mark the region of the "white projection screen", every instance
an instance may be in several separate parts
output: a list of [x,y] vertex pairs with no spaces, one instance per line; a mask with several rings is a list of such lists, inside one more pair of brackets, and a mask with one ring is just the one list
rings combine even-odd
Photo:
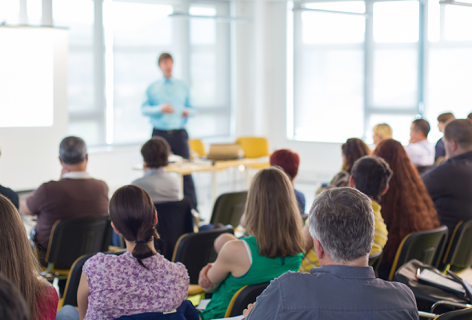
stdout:
[[68,118],[67,105],[67,74],[68,30],[58,28],[46,27],[0,26],[0,183],[16,190],[36,189],[41,183],[53,179],[58,179],[60,170],[58,159],[58,144],[67,133]]
[[44,127],[53,125],[53,79],[54,35],[51,30],[40,28],[2,28],[0,34],[0,127]]

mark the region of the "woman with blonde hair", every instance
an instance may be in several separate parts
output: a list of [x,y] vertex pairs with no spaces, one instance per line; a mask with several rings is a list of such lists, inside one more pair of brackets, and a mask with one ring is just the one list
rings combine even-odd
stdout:
[[373,127],[373,137],[374,145],[376,146],[382,141],[386,139],[391,139],[393,133],[392,129],[389,125],[385,123],[380,123],[382,124],[378,124]]
[[57,293],[51,285],[40,277],[39,272],[39,266],[35,257],[31,246],[28,240],[25,228],[19,213],[10,200],[0,195],[0,242],[2,246],[0,253],[0,272],[18,288],[27,303],[32,320],[54,320],[56,316],[58,297]]
[[302,233],[302,222],[291,181],[283,171],[276,167],[270,167],[258,172],[253,179],[248,196],[245,213],[245,222],[249,237],[240,240],[229,234],[222,235],[215,242],[215,248],[218,253],[217,261],[204,267],[200,273],[199,285],[207,292],[214,292],[211,300],[207,307],[199,314],[203,320],[222,318],[234,294],[243,286],[268,282],[288,271],[298,271],[303,256],[304,246],[304,241]]

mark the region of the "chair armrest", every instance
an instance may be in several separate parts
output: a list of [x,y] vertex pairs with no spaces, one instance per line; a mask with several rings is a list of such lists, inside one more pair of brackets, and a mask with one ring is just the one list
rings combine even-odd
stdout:
[[420,311],[418,312],[420,317],[421,318],[434,319],[440,315],[438,315],[433,313],[429,313]]
[[431,310],[432,314],[436,308],[436,307],[446,305],[444,306],[449,306],[456,307],[464,309],[467,308],[472,307],[472,305],[468,304],[464,304],[452,302],[444,300],[440,300],[438,301],[432,305]]
[[200,215],[198,211],[194,209],[191,209],[192,214],[193,218],[193,228],[195,233],[198,233],[200,225]]

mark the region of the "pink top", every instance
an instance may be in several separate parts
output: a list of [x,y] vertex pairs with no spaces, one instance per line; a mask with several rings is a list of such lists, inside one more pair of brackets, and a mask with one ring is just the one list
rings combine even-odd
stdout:
[[166,312],[174,310],[187,298],[189,283],[188,273],[184,265],[180,263],[172,263],[159,254],[154,255],[141,261],[148,269],[142,267],[130,252],[118,256],[99,253],[91,258],[84,264],[83,271],[87,276],[89,288],[88,307],[85,320],[105,320],[118,318],[124,315],[130,315],[148,312]]
[[44,289],[41,294],[36,300],[37,305],[37,309],[36,320],[56,320],[56,315],[59,298],[57,293],[53,286],[46,284]]

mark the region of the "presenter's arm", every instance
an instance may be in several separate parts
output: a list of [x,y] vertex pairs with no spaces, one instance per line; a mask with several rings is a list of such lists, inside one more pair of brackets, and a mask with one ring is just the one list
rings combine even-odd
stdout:
[[185,118],[194,116],[196,112],[195,108],[192,105],[190,101],[190,91],[188,86],[186,86],[186,95],[185,102],[184,106],[185,108],[182,115]]
[[163,114],[162,110],[165,104],[165,103],[157,105],[151,105],[150,102],[151,101],[149,91],[149,87],[146,91],[144,104],[143,102],[142,107],[142,114],[145,116],[157,116]]

